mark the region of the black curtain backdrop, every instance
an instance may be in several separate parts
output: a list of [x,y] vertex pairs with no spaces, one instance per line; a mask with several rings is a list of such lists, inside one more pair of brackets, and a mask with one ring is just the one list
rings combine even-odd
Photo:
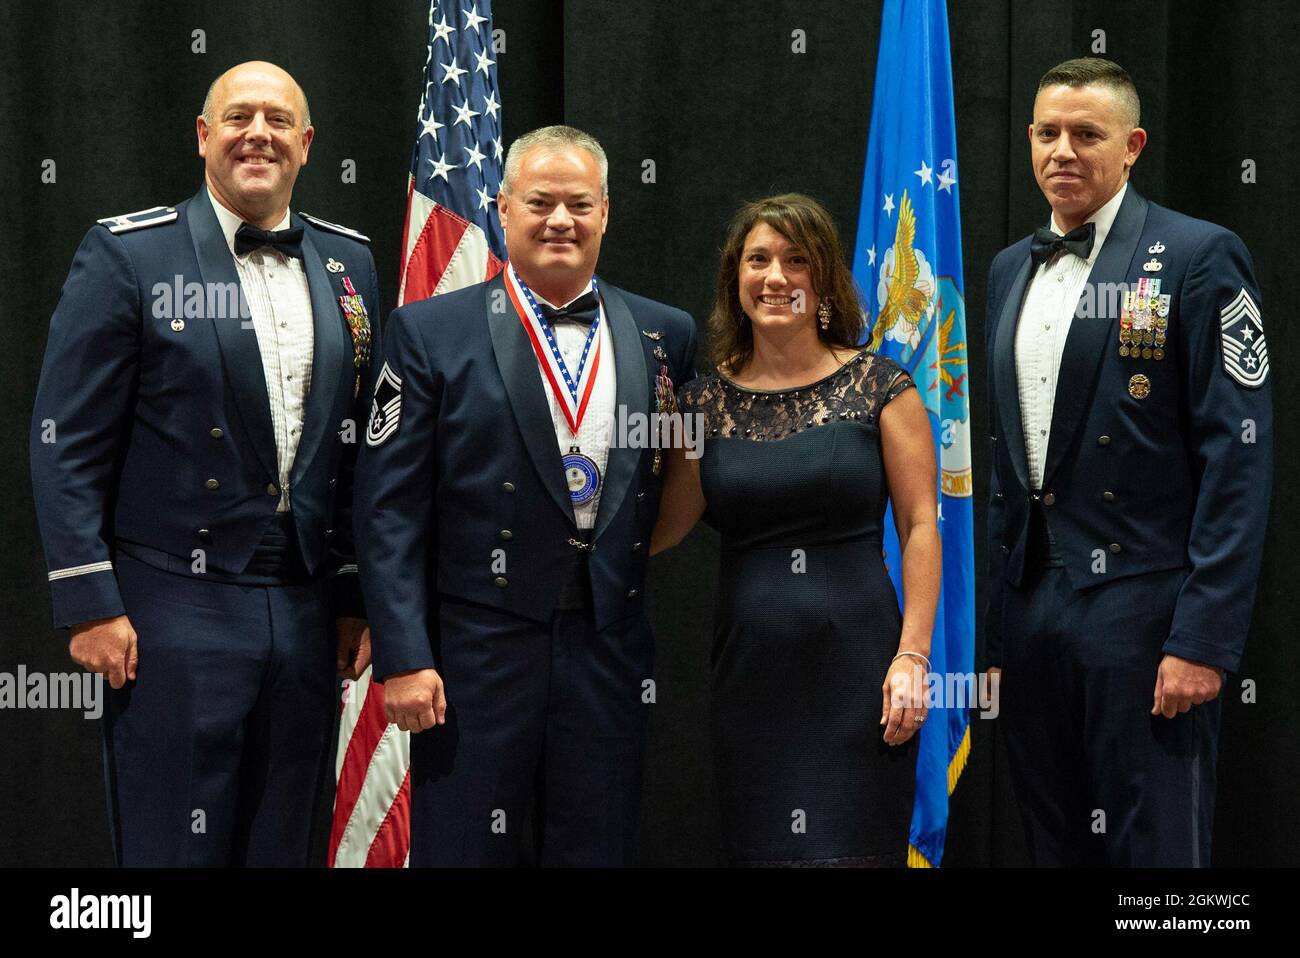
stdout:
[[[26,448],[29,419],[50,315],[80,238],[96,218],[181,201],[201,184],[193,123],[210,80],[236,62],[263,57],[288,68],[309,94],[317,136],[293,206],[371,234],[387,310],[395,297],[406,175],[425,52],[426,0],[232,0],[220,3],[27,0],[5,3],[0,77],[0,302],[0,436],[3,440],[0,673],[72,671],[65,636],[50,629],[49,596],[32,507]],[[1287,536],[1300,518],[1294,486],[1300,444],[1286,410],[1296,403],[1298,351],[1283,272],[1296,260],[1283,234],[1300,200],[1293,164],[1300,153],[1300,20],[1287,2],[1029,2],[949,0],[972,396],[977,554],[982,556],[987,445],[983,345],[986,269],[996,251],[1045,222],[1049,211],[1030,174],[1026,131],[1038,76],[1059,60],[1096,52],[1124,64],[1137,82],[1150,141],[1134,172],[1134,185],[1154,201],[1234,229],[1253,253],[1271,345],[1277,428],[1277,474],[1254,625],[1242,669],[1225,687],[1214,858],[1218,865],[1300,864],[1296,697]],[[820,198],[837,217],[848,249],[854,242],[882,2],[495,0],[495,26],[507,34],[498,62],[506,143],[533,127],[563,121],[594,132],[610,154],[611,219],[599,271],[615,283],[706,317],[724,225],[740,201],[794,188]],[[707,665],[718,537],[704,526],[651,566],[652,615],[658,640],[640,858],[648,866],[720,863],[707,728]],[[0,710],[0,865],[101,865],[110,864],[98,724],[72,711]],[[975,719],[971,760],[953,798],[945,866],[1023,865],[1024,848],[995,723]],[[356,161],[356,183],[341,182],[344,161]],[[806,53],[791,49],[794,30],[806,31]],[[1257,702],[1241,700],[1245,680],[1255,683]],[[55,183],[41,182],[46,160],[55,161]],[[1242,183],[1246,160],[1256,167],[1257,183]],[[984,567],[979,558],[978,605],[983,603]]]

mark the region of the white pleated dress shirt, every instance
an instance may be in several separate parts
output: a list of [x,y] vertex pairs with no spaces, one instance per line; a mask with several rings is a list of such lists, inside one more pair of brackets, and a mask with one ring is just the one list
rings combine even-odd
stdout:
[[[304,425],[307,398],[310,392],[314,343],[314,330],[310,292],[303,261],[266,246],[241,255],[235,255],[235,234],[244,221],[209,196],[231,253],[252,318],[264,372],[276,446],[280,498],[276,511],[289,512],[291,505],[290,476]],[[287,210],[276,230],[289,228],[291,216]]]
[[[1037,268],[1031,277],[1017,325],[1015,354],[1019,396],[1031,489],[1041,490],[1061,361],[1078,302],[1096,259],[1107,237],[1127,189],[1127,183],[1087,221],[1096,223],[1094,242],[1090,255],[1086,260],[1072,253],[1062,252]],[[1064,235],[1053,215],[1048,225],[1056,235]]]

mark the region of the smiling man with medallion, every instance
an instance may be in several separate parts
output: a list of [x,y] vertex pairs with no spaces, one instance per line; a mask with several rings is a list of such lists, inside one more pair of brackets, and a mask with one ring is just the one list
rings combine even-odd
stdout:
[[399,308],[386,326],[374,403],[359,466],[357,509],[360,575],[374,632],[374,675],[384,683],[388,718],[415,735],[411,741],[411,865],[616,865],[630,863],[636,830],[646,709],[642,696],[651,672],[653,645],[643,610],[646,567],[660,492],[659,458],[649,449],[628,447],[611,434],[621,408],[625,417],[656,411],[658,377],[680,382],[693,376],[696,330],[689,315],[596,280],[594,273],[609,212],[606,154],[591,136],[568,127],[548,127],[520,137],[509,149],[498,207],[510,261],[492,281]]
[[1224,228],[1173,212],[1141,198],[1127,179],[1148,137],[1140,127],[1138,95],[1126,71],[1110,61],[1089,58],[1061,63],[1041,78],[1029,133],[1034,174],[1053,211],[1049,225],[998,254],[990,271],[987,326],[993,463],[989,517],[991,564],[987,631],[990,665],[1003,667],[1001,708],[1012,775],[1034,862],[1039,865],[1208,866],[1223,674],[1238,669],[1250,622],[1272,481],[1272,422],[1267,353],[1250,256],[1239,238]]

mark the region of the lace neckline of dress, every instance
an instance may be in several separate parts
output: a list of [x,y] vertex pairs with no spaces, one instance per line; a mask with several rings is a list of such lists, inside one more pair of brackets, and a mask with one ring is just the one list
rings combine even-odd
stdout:
[[817,381],[803,385],[793,386],[776,389],[756,389],[742,386],[728,378],[719,370],[715,371],[715,375],[724,385],[741,392],[762,396],[766,395],[775,396],[801,392],[813,389],[824,384],[842,374],[871,354],[869,346],[861,348],[858,353],[846,361],[836,369]]

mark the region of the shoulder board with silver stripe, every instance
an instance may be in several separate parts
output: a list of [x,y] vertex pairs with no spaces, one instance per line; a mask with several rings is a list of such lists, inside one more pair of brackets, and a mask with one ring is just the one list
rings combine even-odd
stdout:
[[98,224],[106,226],[112,234],[118,234],[156,225],[172,222],[179,217],[175,207],[157,206],[152,208],[97,220]]
[[345,226],[326,221],[305,213],[298,213],[303,219],[320,228],[353,238],[365,243],[370,243],[369,237]]

